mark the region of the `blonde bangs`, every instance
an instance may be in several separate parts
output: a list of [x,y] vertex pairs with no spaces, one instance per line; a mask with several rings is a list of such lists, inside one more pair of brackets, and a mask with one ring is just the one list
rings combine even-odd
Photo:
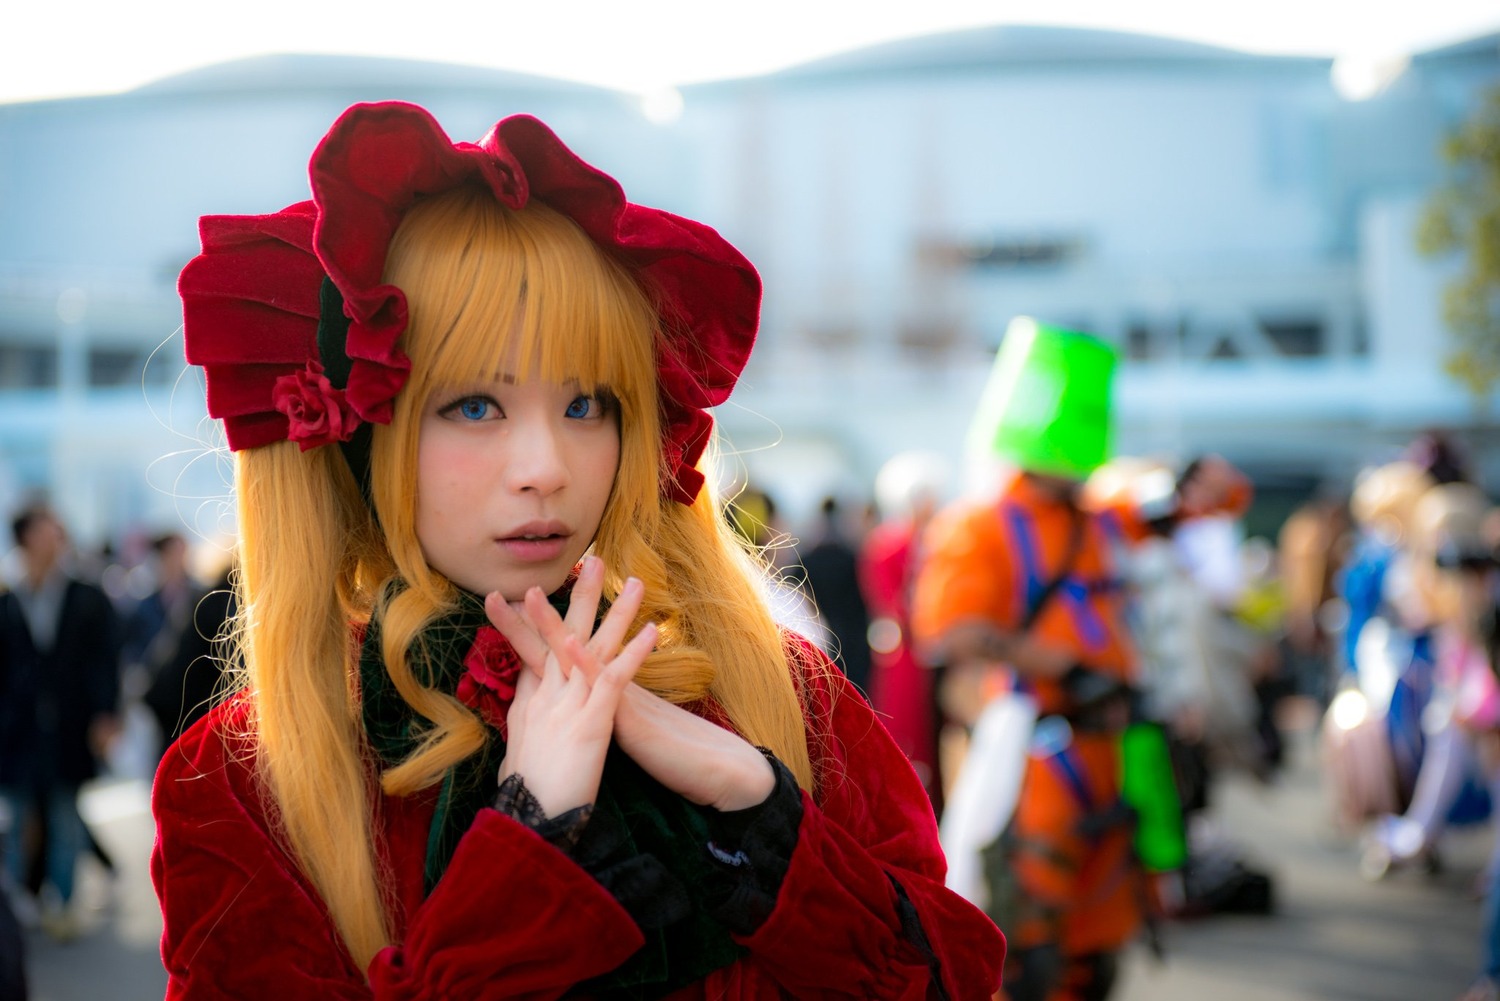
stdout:
[[385,279],[403,290],[408,300],[409,324],[404,346],[413,363],[413,377],[405,395],[425,399],[434,386],[461,385],[506,370],[517,376],[535,375],[548,382],[576,381],[586,390],[604,389],[637,402],[654,397],[651,345],[655,312],[632,278],[593,243],[572,220],[536,202],[519,211],[508,210],[480,188],[462,188],[417,204],[408,214],[392,244]]
[[432,395],[446,387],[460,387],[504,373],[556,382],[576,381],[584,392],[606,391],[619,402],[622,458],[604,531],[620,518],[652,518],[661,462],[654,349],[657,311],[624,267],[606,255],[571,219],[537,202],[517,212],[503,207],[485,190],[468,186],[420,202],[408,212],[390,247],[384,280],[402,289],[408,304],[408,326],[401,345],[412,361],[410,382],[396,398],[392,424],[375,428],[372,459],[375,502],[396,566],[409,583],[440,603],[450,591],[427,574],[415,536],[414,513],[408,499],[415,491],[419,426]]

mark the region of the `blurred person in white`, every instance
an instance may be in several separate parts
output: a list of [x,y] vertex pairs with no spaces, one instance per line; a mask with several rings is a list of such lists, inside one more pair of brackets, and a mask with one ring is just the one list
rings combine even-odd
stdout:
[[1177,524],[1175,517],[1177,475],[1164,461],[1128,457],[1115,460],[1090,478],[1087,493],[1100,508],[1133,505],[1151,531],[1122,549],[1117,559],[1131,593],[1131,623],[1141,667],[1146,715],[1165,724],[1174,739],[1174,751],[1192,756],[1200,783],[1179,790],[1188,809],[1206,806],[1206,772],[1221,765],[1261,770],[1256,734],[1256,638],[1230,615],[1242,589],[1239,546],[1234,517],[1213,517]]
[[98,773],[98,764],[117,731],[119,628],[114,609],[101,588],[70,576],[64,565],[69,543],[63,524],[50,508],[36,503],[20,511],[11,522],[23,572],[10,591],[0,595],[0,790],[13,821],[5,840],[5,862],[10,887],[25,910],[31,903],[22,897],[30,856],[26,838],[41,832],[42,843],[34,849],[42,854],[50,895],[44,896],[43,927],[57,939],[72,938],[78,930],[71,903],[76,859],[88,838],[76,806],[80,786]]

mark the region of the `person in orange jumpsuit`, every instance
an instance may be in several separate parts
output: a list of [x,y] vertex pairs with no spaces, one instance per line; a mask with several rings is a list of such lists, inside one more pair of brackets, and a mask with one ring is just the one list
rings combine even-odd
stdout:
[[[1010,393],[1009,403],[982,405],[976,428],[992,449],[1019,468],[993,497],[956,503],[937,515],[924,537],[924,557],[914,592],[913,629],[929,663],[943,667],[947,684],[962,686],[964,677],[982,676],[978,689],[1023,691],[1036,700],[1039,716],[1015,812],[997,844],[993,867],[1014,883],[1009,894],[991,882],[991,913],[1006,933],[1011,947],[1003,984],[1010,1001],[1101,1001],[1113,989],[1118,952],[1141,928],[1149,889],[1132,847],[1134,821],[1120,796],[1119,735],[1129,722],[1135,663],[1126,621],[1126,601],[1111,554],[1147,529],[1142,513],[1121,505],[1105,513],[1084,506],[1081,482],[1108,457],[1108,388],[1114,351],[1085,334],[1012,324],[988,392]],[[1222,459],[1196,463],[1176,494],[1173,516],[1222,501],[1237,474]],[[1037,378],[1029,369],[1050,343],[1064,345],[1060,362]],[[1013,399],[1036,382],[1049,382],[1043,401]]]

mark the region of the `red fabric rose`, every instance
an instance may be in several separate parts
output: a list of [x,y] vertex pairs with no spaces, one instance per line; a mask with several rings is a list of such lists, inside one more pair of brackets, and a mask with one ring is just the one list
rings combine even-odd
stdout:
[[507,737],[507,715],[515,695],[518,676],[524,665],[508,641],[492,626],[483,626],[477,632],[475,640],[464,661],[465,672],[460,679],[456,689],[456,696],[464,704],[477,711],[487,723],[498,731],[503,740]]
[[309,360],[305,368],[279,377],[273,385],[273,407],[287,417],[289,428],[288,439],[298,442],[302,451],[318,446],[351,439],[361,421],[346,399],[344,391],[333,386],[324,373],[324,367],[316,360]]

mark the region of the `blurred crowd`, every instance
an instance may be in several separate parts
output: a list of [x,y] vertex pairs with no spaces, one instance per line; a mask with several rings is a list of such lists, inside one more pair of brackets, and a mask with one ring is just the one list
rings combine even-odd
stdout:
[[[1331,822],[1361,844],[1360,871],[1373,881],[1405,866],[1439,867],[1444,830],[1488,821],[1500,774],[1500,688],[1497,683],[1500,515],[1451,440],[1435,432],[1417,440],[1396,460],[1366,469],[1344,489],[1324,488],[1295,508],[1270,537],[1244,535],[1250,482],[1213,456],[1179,464],[1138,457],[1115,457],[1079,482],[1072,502],[1109,520],[1131,519],[1136,529],[1115,534],[1111,556],[1136,658],[1131,711],[1163,729],[1186,853],[1170,872],[1153,873],[1151,913],[1166,920],[1274,911],[1275,887],[1263,861],[1214,824],[1210,808],[1215,781],[1230,771],[1273,783],[1284,764],[1290,732],[1316,738]],[[960,472],[935,453],[912,452],[890,458],[866,495],[828,496],[804,524],[787,524],[769,493],[751,486],[739,495],[735,524],[781,568],[790,588],[781,598],[788,621],[818,640],[870,699],[928,789],[958,879],[963,877],[961,821],[948,810],[965,770],[981,773],[1003,742],[985,741],[983,719],[1006,701],[1004,671],[958,671],[912,624],[926,547],[939,545],[929,524],[959,493]],[[1500,853],[1475,887],[1486,909],[1478,979],[1463,1001],[1493,998],[1500,967]],[[1219,498],[1188,518],[1181,513],[1206,464],[1217,464],[1238,497]],[[993,884],[992,871],[971,878]]]
[[229,585],[230,560],[215,546],[195,551],[177,530],[134,534],[121,545],[90,552],[75,548],[59,512],[38,499],[11,513],[8,545],[0,562],[0,831],[4,862],[0,883],[0,1000],[25,997],[19,931],[30,926],[63,943],[79,935],[81,917],[75,895],[79,865],[93,860],[112,887],[117,865],[79,814],[79,795],[85,783],[105,775],[147,779],[167,744],[208,710],[221,686],[223,663],[212,648],[234,608]]
[[[1182,850],[1147,869],[1144,922],[1274,910],[1273,877],[1211,820],[1214,783],[1231,770],[1271,783],[1283,765],[1288,727],[1318,734],[1331,817],[1362,842],[1362,874],[1375,881],[1402,867],[1440,867],[1444,831],[1487,821],[1500,777],[1500,687],[1495,680],[1500,514],[1451,442],[1430,434],[1396,460],[1364,471],[1343,495],[1322,492],[1295,509],[1272,538],[1244,535],[1253,489],[1245,474],[1213,455],[1182,463],[1117,456],[1061,488],[1064,501],[1098,520],[1111,576],[1054,600],[1077,611],[1105,598],[1123,609],[1133,660],[1131,677],[1087,695],[1106,661],[1072,663],[1056,677],[1072,708],[1051,715],[1044,683],[1016,684],[1017,672],[995,666],[1027,662],[1020,638],[1046,613],[1031,607],[1004,648],[973,662],[955,654],[953,632],[921,625],[923,578],[954,538],[941,527],[962,504],[959,471],[937,453],[905,452],[887,461],[866,493],[825,497],[809,517],[789,525],[769,491],[747,486],[728,508],[737,529],[782,570],[781,615],[817,640],[870,700],[928,790],[954,870],[1008,932],[1014,953],[1036,952],[1047,939],[1027,940],[1026,917],[1001,911],[993,847],[1043,795],[1036,780],[1006,779],[996,762],[1007,754],[1062,759],[1064,746],[1086,747],[1092,724],[1078,706],[1129,705],[1129,717],[1159,727]],[[90,858],[107,873],[115,865],[78,815],[79,788],[102,773],[119,772],[121,730],[143,727],[156,756],[223,691],[225,663],[213,646],[234,612],[227,549],[192,545],[177,531],[141,532],[99,552],[76,551],[56,510],[34,502],[11,514],[0,596],[0,827],[4,832],[6,901],[15,920],[64,941],[78,933],[74,870]],[[1475,888],[1486,903],[1477,982],[1464,1001],[1493,998],[1500,967],[1500,854]],[[1065,996],[1105,997],[1112,977],[1098,959],[1084,976],[1099,989]],[[1032,580],[1024,604],[1053,601],[1046,581]],[[1130,804],[1133,831],[1147,825],[1151,806],[1145,799]],[[1028,997],[1025,978],[1007,982],[1013,999]],[[1060,544],[1070,567],[1080,558],[1074,541]],[[1059,717],[1071,726],[1062,740],[1048,722]],[[997,864],[1025,869],[1014,851]],[[1004,750],[1024,730],[1026,747]],[[942,601],[964,604],[950,587]],[[11,916],[0,912],[0,940]]]

